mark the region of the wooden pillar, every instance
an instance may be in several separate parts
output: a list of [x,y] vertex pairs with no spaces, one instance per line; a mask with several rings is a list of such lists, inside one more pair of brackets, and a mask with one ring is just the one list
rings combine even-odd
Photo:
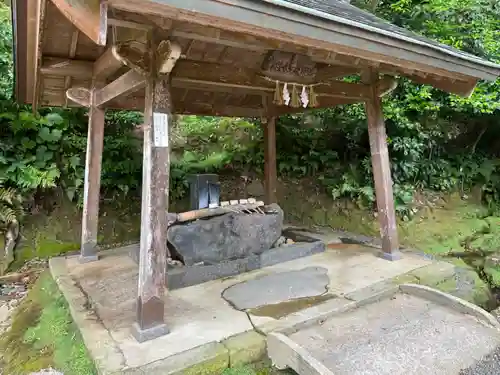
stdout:
[[277,190],[277,176],[276,153],[276,129],[275,127],[276,117],[270,117],[265,121],[264,134],[264,142],[265,148],[264,153],[265,159],[264,172],[265,178],[264,182],[265,192],[265,204],[277,203],[276,188]]
[[97,252],[98,219],[99,213],[100,188],[104,130],[105,114],[105,110],[95,106],[95,87],[90,93],[90,104],[88,118],[88,130],[85,171],[83,212],[82,223],[82,231],[80,261],[85,262],[93,261],[98,259]]
[[171,112],[171,103],[168,76],[156,77],[156,66],[152,63],[151,74],[146,83],[144,119],[142,199],[140,248],[139,263],[139,279],[137,303],[137,321],[134,325],[133,332],[136,339],[141,342],[153,339],[168,333],[168,329],[164,320],[164,299],[166,287],[167,247],[167,222],[170,160],[169,155],[169,123],[173,120]]
[[392,260],[396,260],[401,258],[399,247],[396,218],[394,203],[392,181],[389,156],[387,142],[387,137],[382,108],[382,100],[378,88],[378,74],[372,72],[368,78],[370,83],[371,91],[370,99],[366,103],[366,109],[373,173],[375,185],[376,197],[381,238],[382,242],[382,251],[381,256],[385,259]]

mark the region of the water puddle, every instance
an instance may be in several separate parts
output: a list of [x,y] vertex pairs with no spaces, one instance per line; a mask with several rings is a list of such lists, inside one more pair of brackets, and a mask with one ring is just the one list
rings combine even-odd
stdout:
[[331,243],[326,245],[328,249],[343,250],[357,250],[361,248],[362,248],[362,246],[358,244],[348,243]]
[[329,300],[338,297],[333,294],[324,294],[317,296],[300,298],[275,304],[264,305],[259,307],[247,310],[247,312],[253,315],[258,316],[264,316],[279,319],[288,315],[305,309],[319,304]]

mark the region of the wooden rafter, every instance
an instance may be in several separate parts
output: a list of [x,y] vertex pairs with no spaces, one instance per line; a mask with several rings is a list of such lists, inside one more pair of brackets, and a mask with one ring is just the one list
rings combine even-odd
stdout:
[[119,27],[134,29],[138,30],[149,31],[153,29],[152,25],[143,24],[135,22],[124,20],[113,18],[109,18],[108,21],[108,25],[112,26]]
[[[146,16],[148,17],[142,17],[142,22],[137,22],[116,18],[111,18],[107,21],[110,25],[139,30],[143,30],[147,31],[153,29],[151,28],[156,27],[169,32],[170,37],[175,38],[187,39],[207,43],[222,45],[228,47],[232,47],[261,52],[265,52],[276,47],[270,43],[260,42],[238,39],[229,33],[225,33],[221,35],[220,31],[215,31],[210,35],[203,34],[180,30],[171,30],[172,26],[172,20],[161,18],[162,17]],[[210,32],[210,30],[217,30],[210,28],[204,28],[205,32]]]
[[477,81],[475,80],[461,81],[445,79],[440,80],[432,79],[429,77],[424,77],[415,75],[403,74],[409,78],[416,83],[427,85],[431,85],[434,87],[444,91],[467,97],[471,95],[475,88]]
[[185,39],[207,43],[222,45],[226,47],[231,47],[260,52],[266,52],[273,48],[271,44],[259,43],[248,41],[247,42],[240,40],[240,41],[230,38],[225,38],[220,36],[220,34],[216,36],[211,36],[201,35],[196,33],[183,31],[175,31],[175,30],[170,33],[171,37]]
[[[77,45],[78,45],[79,33],[81,33],[77,30],[75,30],[72,36],[71,43],[69,51],[69,55],[70,59],[74,59],[76,55]],[[65,92],[69,89],[71,85],[72,77],[70,76],[66,76],[65,78],[65,82],[64,86]],[[68,98],[69,97],[65,96],[65,107],[69,106],[68,105]]]

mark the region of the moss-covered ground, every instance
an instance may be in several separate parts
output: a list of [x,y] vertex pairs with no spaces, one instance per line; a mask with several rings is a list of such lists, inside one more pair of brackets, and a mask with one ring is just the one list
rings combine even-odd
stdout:
[[399,228],[400,238],[404,244],[434,255],[443,255],[452,251],[457,251],[464,250],[463,241],[472,236],[491,230],[498,233],[500,229],[492,225],[490,229],[490,223],[500,219],[493,216],[489,216],[487,210],[483,207],[472,202],[463,200],[455,196],[451,196],[438,207],[433,209],[429,208],[425,209],[416,217],[412,221],[400,223]]
[[295,373],[290,370],[280,371],[272,367],[270,361],[263,361],[258,363],[232,368],[227,369],[220,375],[290,375]]
[[0,338],[0,348],[3,358],[3,373],[11,375],[23,375],[46,368],[53,368],[61,371],[66,375],[96,375],[96,370],[79,333],[71,318],[65,299],[59,291],[49,272],[45,270],[30,290],[27,296],[20,304],[13,316],[11,329]]
[[[500,254],[500,217],[491,214],[485,207],[452,196],[441,208],[426,211],[410,222],[401,224],[399,228],[402,242],[406,245],[437,257],[446,256],[445,259],[461,267],[470,268],[462,259],[452,258],[445,255],[470,251],[476,251],[488,254]],[[473,263],[484,263],[486,272],[492,277],[493,286],[500,286],[500,267],[494,264],[486,262],[484,258]]]

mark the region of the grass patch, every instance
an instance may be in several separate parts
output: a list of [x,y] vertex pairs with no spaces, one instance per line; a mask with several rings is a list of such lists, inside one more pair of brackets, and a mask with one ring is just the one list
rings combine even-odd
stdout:
[[272,366],[269,360],[265,360],[252,364],[227,369],[223,371],[221,375],[291,375],[296,373],[291,370],[280,371],[272,367]]
[[57,369],[67,375],[93,375],[97,374],[94,364],[90,358],[79,333],[71,318],[67,304],[48,271],[46,271],[39,278],[15,312],[11,329],[0,338],[0,349],[3,354],[3,370],[5,374],[14,375],[22,375],[50,367]]

